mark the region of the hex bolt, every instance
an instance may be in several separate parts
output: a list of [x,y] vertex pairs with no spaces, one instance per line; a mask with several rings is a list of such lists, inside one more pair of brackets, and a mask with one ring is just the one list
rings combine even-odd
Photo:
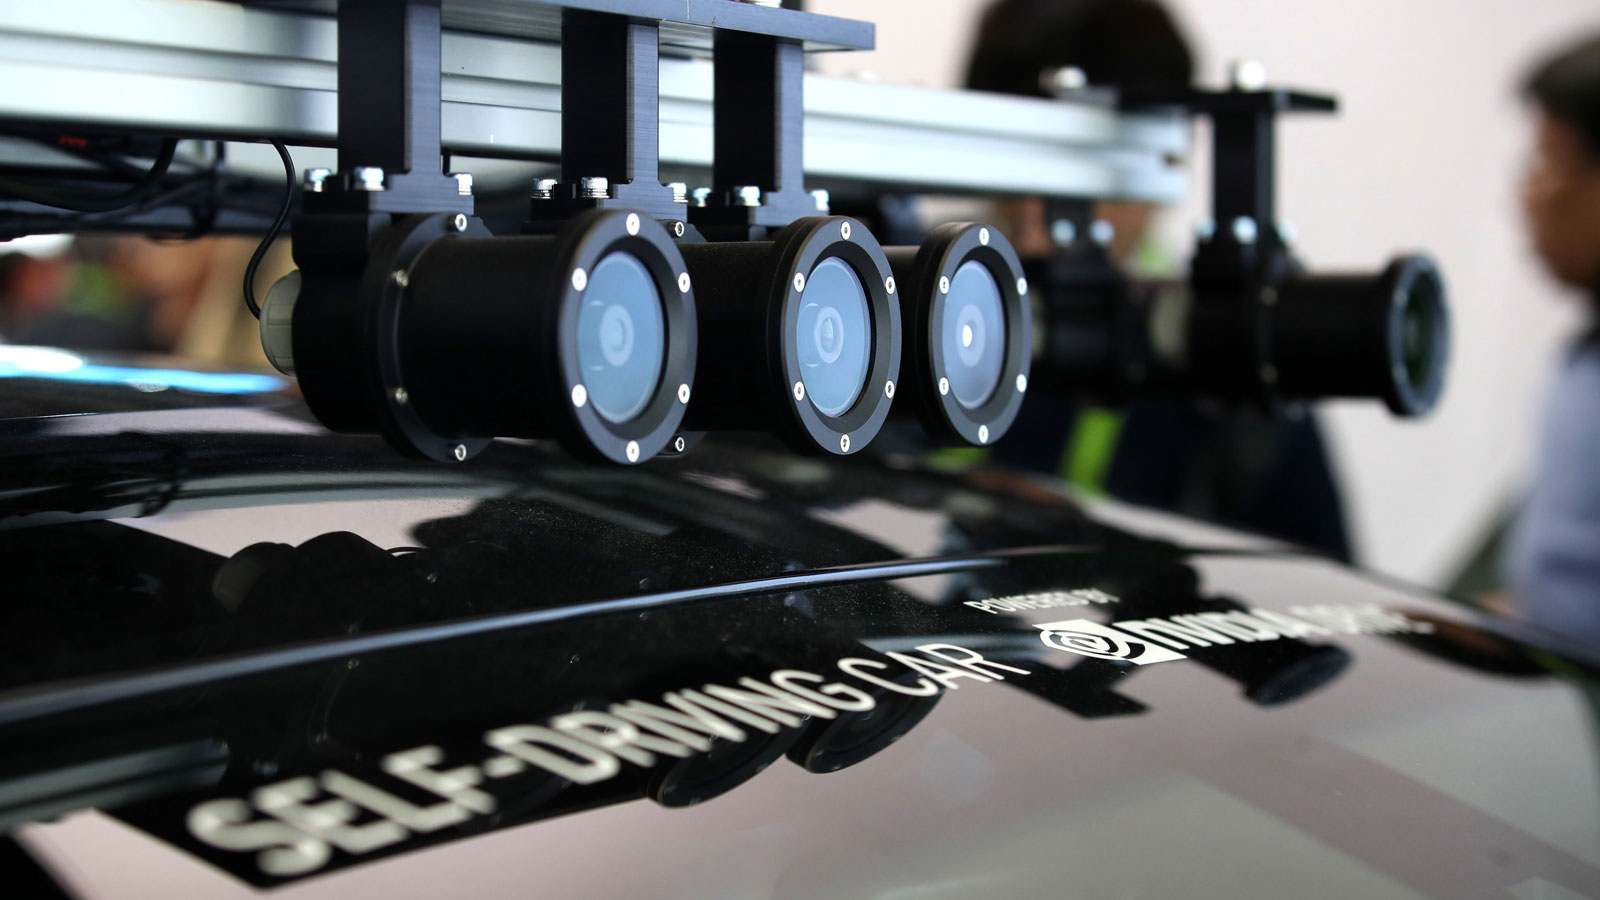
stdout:
[[383,168],[373,167],[360,167],[353,170],[352,175],[352,189],[369,192],[382,192],[385,188],[385,174]]
[[458,212],[453,218],[452,222],[454,229],[458,232],[463,232],[467,230],[468,226],[468,219],[466,215]]
[[674,221],[670,223],[670,229],[674,237],[679,238],[684,237],[686,230],[686,226],[684,222],[680,221]]

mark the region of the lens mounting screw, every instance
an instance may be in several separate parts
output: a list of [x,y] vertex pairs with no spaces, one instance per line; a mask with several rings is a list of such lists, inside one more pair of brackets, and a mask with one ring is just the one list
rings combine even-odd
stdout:
[[989,438],[989,430],[987,424],[980,424],[978,430],[979,443],[986,444]]
[[678,287],[681,293],[688,293],[691,286],[690,273],[684,272],[679,274],[677,281]]
[[840,437],[840,448],[842,452],[849,453],[851,444],[849,434],[842,434]]
[[674,237],[682,238],[686,232],[686,227],[683,221],[673,221],[671,224],[671,231]]
[[950,282],[948,276],[941,276],[939,282],[939,289],[941,294],[949,294]]
[[454,448],[453,455],[458,462],[463,462],[467,459],[468,451],[465,444],[457,444]]
[[893,295],[896,289],[895,280],[891,275],[885,279],[885,289],[888,294]]
[[532,199],[545,200],[549,200],[553,198],[553,193],[557,183],[557,179],[551,178],[538,178],[533,181],[532,194]]
[[841,223],[840,230],[841,238],[844,240],[850,240],[852,231],[851,225],[849,221],[845,221]]
[[805,390],[803,382],[797,380],[793,387],[793,394],[796,401],[803,401],[805,396]]
[[806,281],[804,273],[800,272],[796,272],[793,281],[794,290],[798,293],[804,291]]
[[640,449],[637,441],[629,440],[625,448],[625,453],[627,460],[631,463],[637,462],[640,455]]
[[467,230],[468,224],[468,220],[466,215],[459,213],[453,217],[452,224],[457,232],[463,232]]
[[585,386],[581,383],[573,386],[571,393],[571,399],[575,408],[580,408],[584,407],[587,401],[587,391]]
[[574,289],[581,292],[586,289],[587,281],[587,273],[583,268],[579,267],[574,269],[571,276],[571,282]]
[[895,385],[894,381],[890,380],[886,381],[884,390],[886,398],[892,399],[894,397],[895,389]]
[[376,167],[358,167],[352,173],[353,179],[351,187],[355,190],[369,192],[379,192],[384,190],[384,184],[385,174],[383,169]]
[[943,397],[949,394],[949,382],[947,378],[941,377],[939,380],[938,385],[939,392]]
[[691,395],[690,386],[686,383],[681,383],[678,388],[677,392],[677,396],[680,403],[684,404],[688,403]]
[[1016,388],[1019,393],[1026,393],[1028,381],[1026,374],[1019,373],[1016,378]]
[[630,236],[637,236],[640,226],[639,216],[635,213],[628,213],[626,220],[626,230]]
[[686,442],[685,438],[681,436],[676,436],[673,443],[674,450],[681,453],[685,451],[686,447]]
[[989,244],[990,236],[989,230],[985,227],[980,229],[979,234],[979,240],[981,245],[986,246]]
[[1028,291],[1028,283],[1026,278],[1019,277],[1017,281],[1017,290],[1019,294],[1026,295]]

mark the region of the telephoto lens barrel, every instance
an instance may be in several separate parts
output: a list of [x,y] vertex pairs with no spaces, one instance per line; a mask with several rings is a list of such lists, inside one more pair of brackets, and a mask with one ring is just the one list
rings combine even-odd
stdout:
[[776,432],[798,451],[847,455],[861,451],[880,431],[894,399],[901,357],[901,316],[890,266],[875,238],[858,222],[846,217],[804,217],[777,232],[772,241],[683,244],[679,248],[695,285],[702,347],[696,373],[696,396],[684,422],[690,431],[765,430]]
[[919,247],[892,247],[884,249],[894,274],[906,338],[900,410],[910,410],[934,438],[984,446],[1002,436],[1014,421],[1026,392],[1032,358],[1032,321],[1027,282],[1014,249],[996,229],[978,223],[951,223],[937,227]]
[[1292,276],[1276,287],[1277,298],[1271,322],[1278,387],[1285,395],[1307,397],[1381,397],[1396,415],[1410,417],[1424,415],[1434,407],[1443,390],[1450,348],[1449,317],[1444,284],[1436,266],[1425,255],[1396,258],[1380,275],[1329,274]]
[[304,283],[323,286],[294,309],[294,361],[311,407],[325,423],[340,430],[377,431],[404,453],[447,461],[463,461],[495,437],[555,438],[576,455],[628,464],[647,460],[672,442],[690,398],[697,343],[694,299],[686,267],[671,237],[657,222],[634,211],[584,212],[553,235],[492,237],[461,215],[414,216],[386,231],[358,283],[312,274]]

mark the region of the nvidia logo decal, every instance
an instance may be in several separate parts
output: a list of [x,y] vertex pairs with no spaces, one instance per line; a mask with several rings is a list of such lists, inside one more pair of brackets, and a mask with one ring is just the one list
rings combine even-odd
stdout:
[[1295,607],[1288,614],[1259,609],[1199,613],[1101,624],[1087,619],[1070,619],[1036,625],[1046,646],[1086,657],[1145,665],[1187,658],[1181,651],[1193,648],[1271,641],[1285,637],[1432,632],[1432,626],[1373,605],[1359,606],[1320,605]]

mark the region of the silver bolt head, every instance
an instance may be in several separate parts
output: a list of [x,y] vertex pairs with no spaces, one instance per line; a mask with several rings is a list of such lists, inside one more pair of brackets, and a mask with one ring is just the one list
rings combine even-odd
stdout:
[[733,188],[733,195],[737,205],[748,207],[761,206],[762,191],[759,186],[746,185]]
[[465,196],[471,196],[473,192],[473,177],[471,173],[456,173],[454,177],[457,183],[458,195]]
[[305,170],[303,178],[303,189],[310,192],[323,192],[326,180],[332,175],[331,169],[318,167]]
[[579,267],[574,269],[571,275],[571,282],[574,289],[581,292],[587,287],[587,273],[583,268]]
[[1016,378],[1016,388],[1019,393],[1025,393],[1028,385],[1028,380],[1026,374],[1019,373]]
[[702,208],[706,206],[711,194],[711,187],[696,187],[692,193],[693,205]]
[[841,238],[845,240],[849,240],[852,232],[852,227],[850,221],[843,221],[840,226],[840,230]]
[[1235,89],[1241,91],[1259,91],[1265,89],[1267,82],[1267,73],[1264,65],[1259,60],[1249,59],[1234,61],[1230,66],[1230,81]]
[[1071,245],[1076,239],[1076,225],[1069,219],[1057,219],[1051,225],[1050,231],[1052,240],[1057,246],[1065,247]]
[[691,281],[689,273],[683,272],[679,274],[677,281],[678,287],[681,293],[688,293],[691,287]]
[[810,192],[813,199],[815,208],[817,212],[826,213],[830,210],[831,202],[830,192],[821,188]]
[[1233,236],[1238,243],[1247,245],[1255,243],[1258,237],[1258,225],[1253,218],[1246,216],[1241,216],[1234,219],[1230,227]]
[[938,389],[941,396],[945,396],[948,395],[950,387],[948,379],[944,377],[940,377],[938,384]]
[[950,289],[950,282],[948,276],[941,276],[939,282],[939,290],[941,294],[948,294]]
[[990,238],[990,233],[988,227],[980,228],[979,235],[979,241],[981,245],[986,246],[989,244]]
[[794,398],[798,402],[804,400],[805,394],[804,382],[796,381],[792,389]]
[[691,394],[690,386],[686,383],[681,383],[677,390],[677,396],[680,403],[684,404],[688,404]]
[[848,434],[844,434],[840,436],[840,448],[842,452],[847,453],[850,451],[851,442]]
[[1018,293],[1025,296],[1028,292],[1028,283],[1025,277],[1019,277],[1016,285]]
[[376,167],[358,167],[352,173],[352,188],[360,191],[377,192],[385,190],[385,174],[383,169]]
[[674,450],[681,453],[685,451],[686,447],[686,441],[684,437],[679,436],[674,439],[673,445]]
[[586,177],[580,179],[580,191],[583,198],[588,199],[604,199],[609,197],[609,182],[607,178],[601,177]]
[[895,294],[896,286],[895,280],[891,275],[885,279],[885,288],[887,293],[891,295]]
[[1090,227],[1090,236],[1092,241],[1102,247],[1109,246],[1115,238],[1115,228],[1109,221],[1101,220],[1095,220]]
[[886,381],[884,390],[886,398],[893,399],[895,392],[895,381],[890,380]]
[[407,272],[402,269],[396,269],[391,274],[391,281],[397,286],[401,288],[409,287],[409,277]]
[[452,222],[454,229],[458,232],[463,232],[467,230],[468,226],[468,217],[464,214],[458,213],[453,218]]
[[625,454],[627,459],[630,463],[637,462],[640,456],[640,448],[637,441],[629,440],[625,448]]
[[687,203],[688,199],[688,187],[686,183],[680,182],[672,182],[667,185],[671,192],[675,203]]
[[1067,92],[1083,90],[1088,84],[1086,73],[1080,67],[1061,67],[1055,71],[1052,80],[1053,85],[1057,91]]
[[402,406],[407,404],[409,400],[409,395],[407,391],[404,387],[395,387],[392,393],[394,402]]
[[453,454],[457,461],[466,461],[468,454],[468,448],[463,444],[459,444],[454,447]]
[[581,383],[573,386],[571,393],[571,400],[575,408],[580,408],[584,407],[587,401],[587,391],[585,386]]
[[989,438],[989,430],[987,424],[980,424],[978,431],[979,443],[986,444]]
[[545,177],[547,178],[538,178],[533,181],[532,194],[533,199],[552,199],[554,190],[558,183],[557,179]]
[[635,213],[628,213],[626,218],[625,225],[627,231],[630,236],[635,236],[639,233],[640,223],[639,216]]
[[796,272],[793,281],[793,287],[796,292],[803,292],[804,290],[806,281],[805,274],[801,272]]
[[680,221],[673,221],[671,224],[671,231],[674,237],[680,238],[684,236],[686,232],[686,227],[684,222]]
[[1195,226],[1195,232],[1197,239],[1203,242],[1211,240],[1215,234],[1216,224],[1214,220],[1208,217],[1197,219]]

